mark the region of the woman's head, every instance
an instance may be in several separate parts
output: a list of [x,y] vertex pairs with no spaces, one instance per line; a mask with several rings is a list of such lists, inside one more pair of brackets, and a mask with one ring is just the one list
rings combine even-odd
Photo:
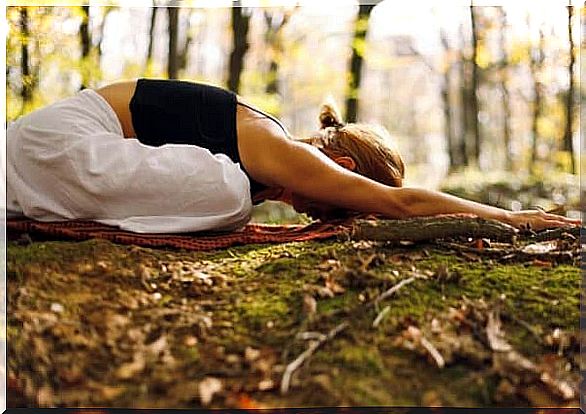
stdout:
[[354,171],[378,182],[391,186],[398,187],[402,186],[402,181],[404,177],[404,164],[398,151],[392,142],[390,135],[382,126],[367,124],[344,124],[338,112],[332,104],[324,104],[321,109],[319,117],[321,128],[319,132],[311,137],[300,140],[317,147],[329,157],[333,159],[344,157],[348,157],[352,159],[355,165]]
[[[329,157],[343,166],[371,179],[389,186],[401,187],[404,176],[404,164],[398,151],[392,142],[390,135],[382,126],[366,124],[344,124],[333,104],[324,104],[321,109],[319,117],[321,129],[309,138],[300,139],[300,141],[310,144],[318,148]],[[317,218],[325,218],[346,215],[340,210],[334,210],[326,208],[320,209],[317,203],[297,197],[293,197],[293,204],[296,210],[306,212]]]

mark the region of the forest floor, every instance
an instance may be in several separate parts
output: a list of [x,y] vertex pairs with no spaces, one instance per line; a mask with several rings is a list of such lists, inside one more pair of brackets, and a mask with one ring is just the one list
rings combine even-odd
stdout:
[[201,407],[404,406],[578,406],[579,362],[580,243],[563,239],[528,247],[463,240],[438,243],[400,244],[346,241],[309,242],[274,245],[252,245],[211,252],[188,252],[124,246],[101,240],[78,242],[50,241],[9,241],[7,248],[7,274],[8,406]]

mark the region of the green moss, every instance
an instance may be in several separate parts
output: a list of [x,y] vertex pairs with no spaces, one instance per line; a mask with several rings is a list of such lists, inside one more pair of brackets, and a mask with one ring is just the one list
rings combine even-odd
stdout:
[[366,345],[361,346],[345,343],[341,340],[338,345],[339,351],[333,355],[331,359],[337,366],[341,365],[356,372],[379,373],[383,368],[383,364],[378,349],[374,347]]
[[[514,316],[542,330],[558,327],[571,331],[578,330],[580,269],[569,266],[559,266],[549,269],[516,263],[504,265],[484,261],[473,262],[433,247],[426,246],[429,257],[390,261],[389,257],[398,253],[419,253],[423,246],[405,248],[389,245],[357,251],[349,242],[335,241],[242,246],[214,252],[182,252],[121,246],[99,240],[79,243],[60,242],[34,243],[29,246],[9,245],[7,263],[14,275],[20,273],[21,281],[8,287],[9,310],[47,312],[51,301],[58,301],[66,307],[60,317],[76,322],[88,310],[111,309],[117,312],[126,295],[134,295],[144,289],[135,270],[139,264],[156,266],[159,261],[180,261],[201,262],[205,272],[208,265],[226,276],[227,284],[218,283],[194,297],[185,294],[182,286],[173,285],[156,304],[138,305],[139,309],[122,311],[135,327],[150,325],[157,333],[162,328],[171,342],[173,356],[184,369],[173,372],[179,382],[213,372],[225,373],[226,388],[251,382],[249,366],[243,362],[241,373],[226,364],[216,351],[221,345],[227,354],[243,355],[247,346],[277,355],[277,364],[289,363],[306,348],[306,343],[294,339],[298,331],[317,331],[324,333],[344,320],[351,326],[319,349],[296,375],[301,382],[284,398],[277,391],[254,394],[254,398],[270,405],[305,406],[313,404],[340,405],[420,405],[425,392],[435,391],[445,405],[492,405],[496,379],[487,374],[478,374],[478,367],[459,362],[440,370],[418,353],[401,349],[393,344],[393,339],[408,324],[417,324],[446,313],[449,306],[460,307],[463,297],[494,302],[504,293],[503,324],[507,338],[517,350],[533,360],[545,352],[526,330],[505,316]],[[332,257],[342,263],[342,272],[331,273],[347,290],[330,298],[317,298],[317,310],[312,320],[302,313],[304,284],[324,285],[323,274],[329,272],[318,266]],[[182,310],[181,306],[208,314],[213,322],[212,328],[199,329],[196,325],[173,326],[172,320],[163,320],[148,311],[150,306]],[[445,265],[452,277],[432,276],[404,286],[393,296],[380,303],[379,309],[366,309],[360,297],[368,301],[413,273],[436,272]],[[138,401],[147,404],[148,394],[142,384],[156,381],[155,371],[146,370],[141,378],[127,381],[129,391],[110,403],[116,405]],[[25,371],[36,362],[35,357],[18,350],[31,349],[30,345],[11,347],[16,355],[9,369]],[[21,337],[21,321],[8,317],[8,340],[15,345]],[[95,367],[109,367],[110,349],[99,342]],[[107,272],[96,268],[85,273],[78,270],[81,264],[107,260],[113,265]],[[387,304],[391,310],[379,328],[373,330],[372,322],[377,313]],[[361,265],[358,256],[367,257],[374,252],[378,257],[365,272],[355,270]],[[368,278],[368,283],[352,283],[340,276],[346,269],[357,278]],[[116,381],[109,372],[92,371],[87,377]],[[180,340],[187,335],[198,336],[198,346],[186,347]],[[21,286],[27,287],[27,295],[17,293]],[[317,383],[312,382],[317,375],[322,377]],[[175,405],[173,401],[165,401],[167,406]]]

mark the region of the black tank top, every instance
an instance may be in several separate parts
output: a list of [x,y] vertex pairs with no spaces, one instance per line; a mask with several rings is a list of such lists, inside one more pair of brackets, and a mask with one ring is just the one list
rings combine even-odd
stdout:
[[237,144],[236,113],[237,97],[234,93],[218,87],[179,80],[163,80],[139,78],[137,82],[136,90],[129,104],[133,126],[138,140],[145,145],[156,146],[167,144],[184,144],[195,145],[208,149],[212,154],[221,153],[226,155],[233,161],[238,163],[249,179],[251,196],[268,187],[252,179],[241,162]]

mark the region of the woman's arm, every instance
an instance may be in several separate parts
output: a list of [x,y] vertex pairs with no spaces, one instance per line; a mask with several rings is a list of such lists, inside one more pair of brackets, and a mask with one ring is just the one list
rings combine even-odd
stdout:
[[470,201],[435,191],[415,188],[394,188],[379,183],[341,167],[317,149],[306,144],[275,137],[263,141],[263,151],[256,151],[265,155],[257,157],[254,170],[260,172],[259,177],[266,184],[285,188],[301,196],[327,204],[363,212],[380,213],[393,218],[403,218],[450,213],[470,213],[485,218],[498,220],[520,228],[528,224],[535,230],[551,227],[579,224],[579,221],[537,211],[514,212]]

